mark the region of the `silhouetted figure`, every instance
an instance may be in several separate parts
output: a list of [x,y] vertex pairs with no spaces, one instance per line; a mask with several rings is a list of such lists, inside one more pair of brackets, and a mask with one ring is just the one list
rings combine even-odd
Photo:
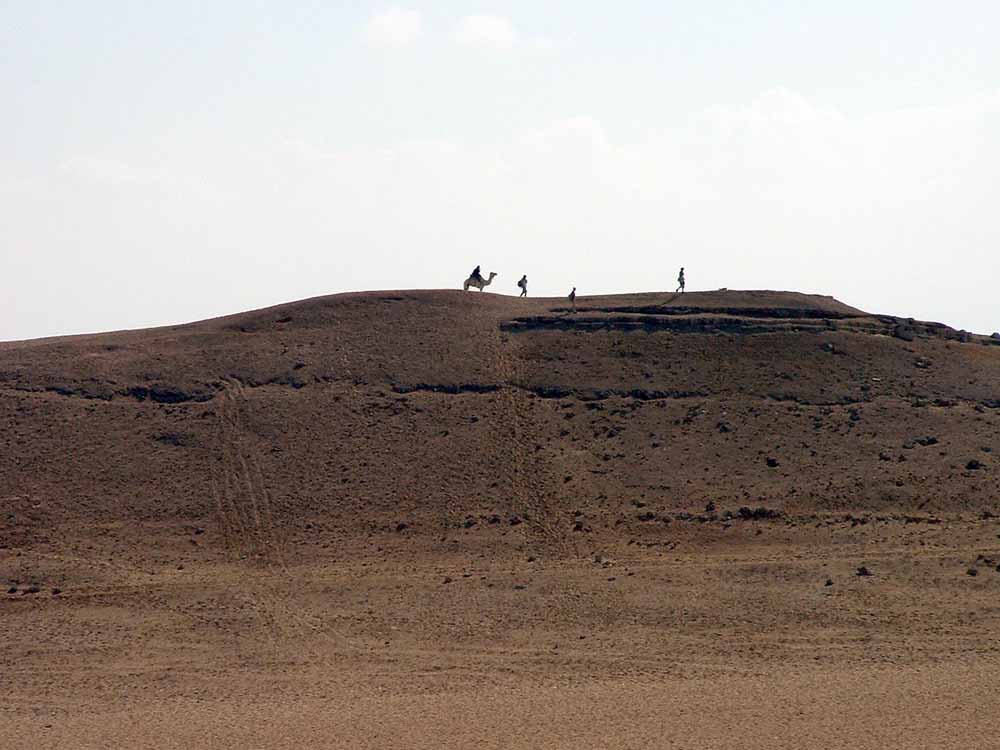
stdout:
[[576,287],[573,287],[572,292],[568,295],[568,299],[570,300],[572,308],[572,312],[575,313],[576,311],[576,307],[575,303],[576,297]]
[[483,281],[481,274],[480,265],[477,265],[469,277],[478,281]]
[[517,283],[517,285],[521,290],[519,297],[527,297],[527,278],[524,274],[521,279]]
[[685,268],[681,267],[678,277],[678,286],[675,292],[683,293],[685,288],[685,278],[684,269]]

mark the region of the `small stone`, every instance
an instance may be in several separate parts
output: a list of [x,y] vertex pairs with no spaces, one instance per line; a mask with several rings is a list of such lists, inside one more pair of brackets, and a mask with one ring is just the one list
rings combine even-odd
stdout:
[[827,578],[824,584],[825,587],[830,587],[834,585],[832,579]]
[[771,468],[776,468],[779,464],[778,460],[772,457],[768,457],[766,460],[766,465]]
[[974,567],[971,567],[967,569],[966,574],[969,576],[974,577],[978,575],[978,569]]
[[7,591],[8,594],[17,594],[18,590],[17,586],[11,586]]
[[442,582],[444,584],[448,584],[452,582],[454,580],[449,576],[445,576]]
[[978,460],[974,459],[968,461],[965,467],[968,470],[979,470],[984,468],[984,464]]
[[861,566],[857,568],[856,575],[860,577],[868,577],[874,574],[865,566]]

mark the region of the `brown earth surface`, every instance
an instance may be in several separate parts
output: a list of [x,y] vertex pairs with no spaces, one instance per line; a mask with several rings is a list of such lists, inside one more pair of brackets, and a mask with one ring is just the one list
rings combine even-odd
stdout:
[[761,291],[580,297],[575,315],[563,301],[443,291],[339,294],[189,325],[0,344],[0,747],[7,748],[823,748],[1000,748],[1000,341],[921,322],[865,313],[826,297]]

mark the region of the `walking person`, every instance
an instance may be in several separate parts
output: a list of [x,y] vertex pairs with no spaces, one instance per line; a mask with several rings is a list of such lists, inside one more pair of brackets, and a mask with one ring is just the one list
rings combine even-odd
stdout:
[[573,287],[572,292],[568,295],[568,299],[570,300],[572,308],[572,312],[576,314],[576,306],[575,302],[576,298],[576,287]]
[[527,278],[524,274],[521,279],[517,283],[517,285],[521,290],[519,297],[527,297]]
[[678,286],[674,293],[683,293],[685,289],[685,276],[684,269],[685,268],[681,267],[678,277]]

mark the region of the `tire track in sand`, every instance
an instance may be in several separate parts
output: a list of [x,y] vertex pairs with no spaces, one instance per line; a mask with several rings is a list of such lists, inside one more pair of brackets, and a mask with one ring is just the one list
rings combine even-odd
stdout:
[[217,410],[216,441],[217,454],[213,463],[212,483],[217,519],[229,553],[237,559],[254,558],[266,563],[284,566],[286,539],[275,520],[272,501],[259,453],[246,427],[246,421],[249,408],[243,383],[228,377],[224,382],[219,406]]
[[512,505],[524,520],[526,525],[550,551],[572,556],[577,553],[575,544],[568,535],[560,531],[558,515],[551,502],[556,493],[554,476],[541,454],[541,441],[531,413],[532,402],[527,393],[516,385],[520,371],[520,359],[509,350],[508,340],[497,326],[489,339],[489,359],[500,387],[494,402],[494,448],[501,459],[497,464],[509,466]]
[[272,650],[279,651],[291,637],[304,634],[315,636],[338,649],[352,646],[350,639],[331,629],[323,617],[305,610],[294,592],[298,589],[287,564],[288,535],[277,517],[263,462],[247,423],[251,413],[246,388],[237,378],[225,378],[217,412],[216,437],[216,455],[212,464],[212,484],[219,528],[230,556],[239,561],[253,561],[264,564],[267,568],[240,579],[238,596],[264,627],[262,631]]

